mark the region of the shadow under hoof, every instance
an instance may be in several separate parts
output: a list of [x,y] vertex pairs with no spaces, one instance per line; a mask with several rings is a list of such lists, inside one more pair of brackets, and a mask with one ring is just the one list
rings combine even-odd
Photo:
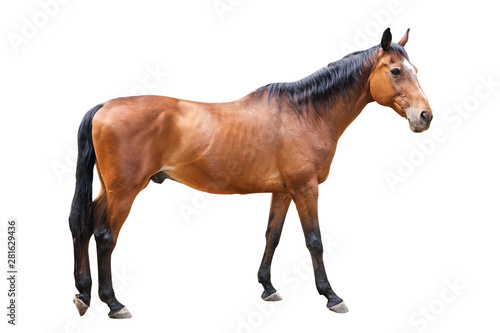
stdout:
[[82,301],[82,300],[78,298],[78,295],[75,295],[73,302],[75,305],[81,317],[82,316],[86,313],[87,309],[88,311],[89,306]]
[[279,292],[274,292],[274,293],[266,297],[261,298],[265,301],[281,301],[283,298],[277,293]]
[[112,314],[108,314],[109,318],[116,319],[128,319],[133,317],[126,307],[123,307],[123,308],[116,312]]
[[336,313],[346,313],[350,310],[348,308],[343,301],[341,303],[334,305],[328,308],[330,310]]

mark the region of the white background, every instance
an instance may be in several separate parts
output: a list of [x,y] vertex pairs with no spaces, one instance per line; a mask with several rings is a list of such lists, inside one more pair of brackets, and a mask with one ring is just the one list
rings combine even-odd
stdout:
[[[445,332],[498,331],[500,306],[499,233],[499,119],[498,14],[490,1],[459,2],[411,1],[310,1],[220,0],[229,7],[222,14],[215,9],[213,0],[181,1],[77,1],[57,2],[28,0],[1,4],[0,13],[2,54],[1,69],[1,191],[0,222],[1,262],[6,261],[6,219],[16,217],[19,222],[18,326],[14,329],[6,324],[6,279],[0,283],[1,331],[38,332],[131,332],[144,331],[195,332],[277,332],[310,330],[344,332]],[[273,283],[285,300],[271,304],[260,301],[262,289],[256,277],[263,250],[270,195],[209,196],[173,182],[152,184],[139,195],[122,230],[113,258],[116,296],[134,314],[132,320],[116,321],[107,318],[108,310],[98,298],[95,247],[92,239],[91,254],[94,282],[92,305],[86,316],[80,318],[72,303],[74,293],[72,241],[67,222],[74,186],[74,158],[77,128],[86,110],[111,98],[142,92],[210,102],[234,100],[267,83],[299,79],[354,50],[377,45],[386,26],[390,26],[396,42],[411,27],[407,49],[435,114],[431,129],[421,135],[411,132],[406,121],[387,108],[371,103],[342,136],[328,181],[320,186],[320,223],[324,240],[326,268],[334,290],[345,300],[351,311],[343,316],[326,310],[326,299],[317,294],[296,210],[292,203],[273,265]],[[391,188],[386,178],[389,173],[401,177]],[[36,23],[36,30],[25,27]]]

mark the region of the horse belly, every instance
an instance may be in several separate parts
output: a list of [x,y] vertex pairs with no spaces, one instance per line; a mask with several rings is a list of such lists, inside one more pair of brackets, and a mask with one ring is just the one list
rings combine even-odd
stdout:
[[208,153],[194,161],[185,164],[171,165],[164,165],[161,170],[167,177],[201,191],[217,194],[239,194],[280,191],[285,189],[281,176],[271,156],[266,157],[257,151],[246,150],[242,150],[241,153],[225,154]]

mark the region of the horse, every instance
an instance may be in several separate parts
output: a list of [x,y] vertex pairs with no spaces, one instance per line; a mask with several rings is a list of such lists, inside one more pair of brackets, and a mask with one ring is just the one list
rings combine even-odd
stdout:
[[[119,98],[97,105],[85,114],[78,130],[78,150],[75,191],[69,218],[74,250],[74,277],[78,293],[73,300],[80,315],[84,315],[90,305],[92,281],[89,264],[88,246],[92,234],[97,244],[99,297],[110,308],[109,317],[119,319],[132,317],[126,307],[116,299],[112,284],[111,258],[120,230],[128,215],[135,198],[150,182],[161,183],[167,179],[181,183],[197,190],[217,194],[272,193],[264,253],[258,273],[258,280],[264,289],[261,298],[265,301],[278,301],[282,299],[271,282],[271,262],[280,237],[289,205],[294,200],[304,234],[306,246],[310,253],[318,292],[327,298],[327,309],[337,313],[348,312],[346,304],[333,290],[327,277],[323,260],[323,249],[318,218],[318,185],[326,180],[339,138],[367,104],[374,101],[393,110],[408,121],[412,132],[423,132],[429,128],[433,113],[417,79],[417,68],[411,63],[404,47],[408,40],[409,28],[398,43],[393,43],[389,27],[383,33],[380,44],[365,50],[352,53],[304,78],[294,82],[281,82],[268,84],[235,101],[224,103],[205,103],[151,95]],[[92,186],[94,165],[102,188],[92,201]]]

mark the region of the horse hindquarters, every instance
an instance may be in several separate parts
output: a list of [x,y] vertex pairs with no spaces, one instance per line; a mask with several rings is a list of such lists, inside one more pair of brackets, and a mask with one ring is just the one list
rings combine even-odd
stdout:
[[151,146],[151,141],[154,137],[147,135],[141,135],[141,129],[137,125],[141,120],[124,123],[120,117],[114,118],[117,113],[112,108],[105,105],[102,111],[94,119],[93,137],[97,162],[97,168],[101,183],[101,193],[95,201],[96,223],[94,234],[97,246],[99,281],[99,298],[110,307],[109,318],[130,318],[131,316],[127,309],[117,300],[113,289],[111,271],[111,256],[116,244],[119,233],[131,209],[133,202],[140,191],[146,187],[151,177],[158,172],[159,166],[156,165],[157,156],[151,151],[143,148]]

